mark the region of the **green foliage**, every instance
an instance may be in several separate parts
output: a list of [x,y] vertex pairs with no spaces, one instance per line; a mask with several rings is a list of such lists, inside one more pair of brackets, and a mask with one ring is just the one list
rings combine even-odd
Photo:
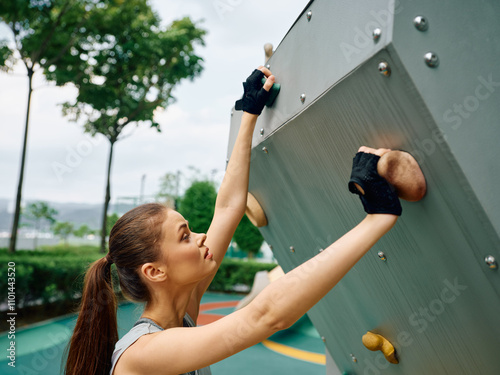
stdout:
[[263,263],[252,261],[247,261],[237,260],[229,258],[225,258],[222,262],[218,271],[210,285],[209,290],[227,292],[233,291],[235,285],[242,284],[251,287],[253,284],[254,278],[256,273],[263,270],[269,271],[276,267],[278,264],[268,263]]
[[55,235],[60,237],[63,241],[67,242],[68,237],[73,233],[73,231],[74,227],[72,223],[68,222],[56,222],[53,226],[52,230]]
[[[55,224],[55,220],[54,216],[59,212],[52,208],[45,202],[40,201],[28,205],[25,212],[23,214],[24,219],[32,223],[36,232],[35,234],[33,247],[37,250],[37,245],[38,231],[43,223]],[[23,225],[27,225],[26,223]]]
[[[173,102],[172,89],[184,78],[192,79],[202,72],[202,59],[193,52],[197,44],[204,45],[203,38],[205,31],[200,29],[187,17],[174,21],[167,29],[161,26],[159,17],[152,10],[146,0],[128,0],[123,2],[119,8],[108,9],[96,13],[94,20],[100,32],[88,38],[87,43],[72,47],[72,53],[65,56],[67,66],[74,65],[74,71],[83,72],[72,79],[79,91],[76,103],[64,103],[63,111],[72,121],[83,120],[86,131],[93,135],[99,133],[107,137],[112,144],[117,141],[124,127],[132,123],[138,124],[144,122],[159,130],[159,125],[154,118],[155,110],[159,107],[166,107]],[[49,78],[58,82],[67,80],[65,71],[56,70],[47,73]],[[84,61],[86,65],[84,71],[79,67]]]
[[[14,254],[7,253],[6,249],[0,250],[0,264],[6,265],[10,262],[15,262],[16,280],[16,303],[20,306],[40,300],[45,304],[54,300],[72,300],[82,289],[83,275],[88,265],[101,256],[95,246],[90,251],[90,247],[76,248],[74,252],[69,247],[59,247],[50,251],[18,251]],[[7,278],[0,279],[0,288],[7,290]]]
[[[93,257],[98,255],[102,256],[102,254],[99,254],[98,247],[94,245],[75,245],[57,244],[59,245],[42,246],[40,250],[35,252],[29,251],[20,252],[19,256],[25,255],[30,256],[29,254],[35,254],[38,256],[56,257],[75,256],[88,256]],[[0,250],[0,254],[2,254],[1,249]]]
[[82,238],[86,236],[94,233],[94,231],[89,228],[85,223],[78,228],[74,230],[73,231],[73,235],[77,237]]
[[119,218],[118,214],[117,213],[113,213],[113,214],[107,216],[106,227],[107,225],[107,231],[106,236],[109,236],[111,230]]
[[14,54],[11,48],[8,47],[8,45],[4,44],[7,41],[4,40],[0,41],[0,70],[7,71],[7,72],[11,70],[15,64],[15,59]]
[[189,225],[192,231],[199,233],[206,233],[211,223],[214,213],[215,203],[217,194],[213,183],[209,181],[196,181],[186,190],[185,194],[180,203],[179,212],[189,221]]
[[[4,40],[0,41],[0,65],[5,69],[11,69],[16,62],[14,51],[16,51],[28,70],[32,71],[39,67],[43,68],[47,73],[51,73],[58,69],[60,77],[64,76],[65,80],[58,80],[57,84],[62,85],[71,81],[75,74],[83,71],[84,65],[76,66],[66,65],[67,55],[72,55],[74,48],[80,48],[88,43],[88,38],[101,33],[98,15],[105,10],[110,10],[117,6],[117,1],[111,0],[52,0],[50,1],[2,1],[0,8],[0,18],[10,29],[14,39],[14,43]],[[55,78],[50,74],[49,80]]]
[[258,228],[253,225],[250,221],[245,214],[235,231],[233,239],[241,250],[247,253],[250,258],[254,255],[258,253],[262,244],[264,240]]
[[34,222],[37,229],[42,221],[46,221],[52,224],[55,222],[54,216],[58,214],[57,210],[54,209],[49,206],[48,203],[41,201],[33,203],[28,205],[24,214],[24,218],[30,221]]

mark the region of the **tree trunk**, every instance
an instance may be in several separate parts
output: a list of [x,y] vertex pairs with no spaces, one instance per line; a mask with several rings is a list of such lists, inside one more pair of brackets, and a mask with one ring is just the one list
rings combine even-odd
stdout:
[[32,88],[32,80],[34,72],[32,68],[28,68],[28,96],[26,113],[26,117],[24,139],[21,161],[20,175],[19,179],[16,199],[16,203],[13,221],[11,234],[9,246],[9,252],[13,254],[16,250],[17,234],[19,225],[20,217],[22,190],[24,171],[26,157],[27,143],[28,131],[30,108],[31,97],[33,89]]
[[107,172],[107,180],[104,205],[102,221],[101,240],[100,252],[105,254],[106,250],[107,225],[107,216],[108,208],[110,200],[110,178],[112,161],[114,142],[110,141],[110,148],[108,161]]

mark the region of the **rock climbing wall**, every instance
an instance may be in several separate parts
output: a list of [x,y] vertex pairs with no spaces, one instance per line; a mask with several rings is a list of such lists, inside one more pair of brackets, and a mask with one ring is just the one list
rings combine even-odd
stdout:
[[[357,224],[365,216],[359,200],[347,190],[352,158],[360,145],[406,150],[414,155],[426,176],[428,191],[424,199],[416,203],[402,202],[403,214],[397,224],[308,315],[324,340],[327,351],[327,374],[499,374],[500,363],[500,277],[495,260],[500,259],[500,199],[496,188],[500,180],[500,103],[500,4],[497,0],[469,1],[445,0],[441,1],[317,0],[309,3],[268,62],[282,89],[273,106],[265,109],[258,121],[253,140],[250,189],[267,216],[268,225],[260,228],[285,273],[309,259]],[[380,351],[373,352],[364,347],[360,338],[369,331],[382,335],[394,345],[400,364],[389,364]],[[228,158],[237,135],[241,112],[232,111]]]

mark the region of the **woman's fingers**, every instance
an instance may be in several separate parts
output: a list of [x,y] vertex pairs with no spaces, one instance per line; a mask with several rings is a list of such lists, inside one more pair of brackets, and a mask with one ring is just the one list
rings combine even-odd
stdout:
[[257,69],[261,71],[266,77],[267,78],[266,81],[263,86],[264,90],[269,91],[274,83],[275,81],[275,77],[274,77],[269,69],[263,66],[259,66]]
[[266,81],[263,86],[264,90],[269,91],[273,85],[275,81],[275,76],[273,75],[269,75],[271,76],[268,76]]
[[386,153],[391,151],[391,149],[382,148],[376,149],[365,146],[361,146],[358,150],[358,152],[361,152],[373,154],[380,156],[384,155]]
[[266,77],[268,77],[272,75],[271,71],[267,68],[263,66],[259,66],[257,69],[263,72]]

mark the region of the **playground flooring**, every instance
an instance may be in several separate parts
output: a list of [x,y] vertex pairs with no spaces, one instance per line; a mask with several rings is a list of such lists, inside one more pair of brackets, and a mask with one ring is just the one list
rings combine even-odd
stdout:
[[[211,366],[213,375],[227,375],[231,374],[248,375],[257,373],[268,374],[322,375],[326,373],[325,362],[325,350],[323,342],[308,319],[304,317],[288,330],[279,332],[268,339],[216,364]],[[61,374],[61,365],[65,350],[76,321],[75,314],[39,323],[20,329],[16,333],[15,343],[16,351],[16,368],[8,365],[9,360],[4,355],[0,359],[0,375],[44,375]],[[242,296],[238,295],[211,293],[207,293],[203,296],[198,325],[206,324],[232,312]],[[132,326],[141,314],[141,305],[128,303],[120,305],[118,312],[119,337],[123,336]],[[5,332],[0,337],[0,348],[6,352],[10,345],[10,341]]]

